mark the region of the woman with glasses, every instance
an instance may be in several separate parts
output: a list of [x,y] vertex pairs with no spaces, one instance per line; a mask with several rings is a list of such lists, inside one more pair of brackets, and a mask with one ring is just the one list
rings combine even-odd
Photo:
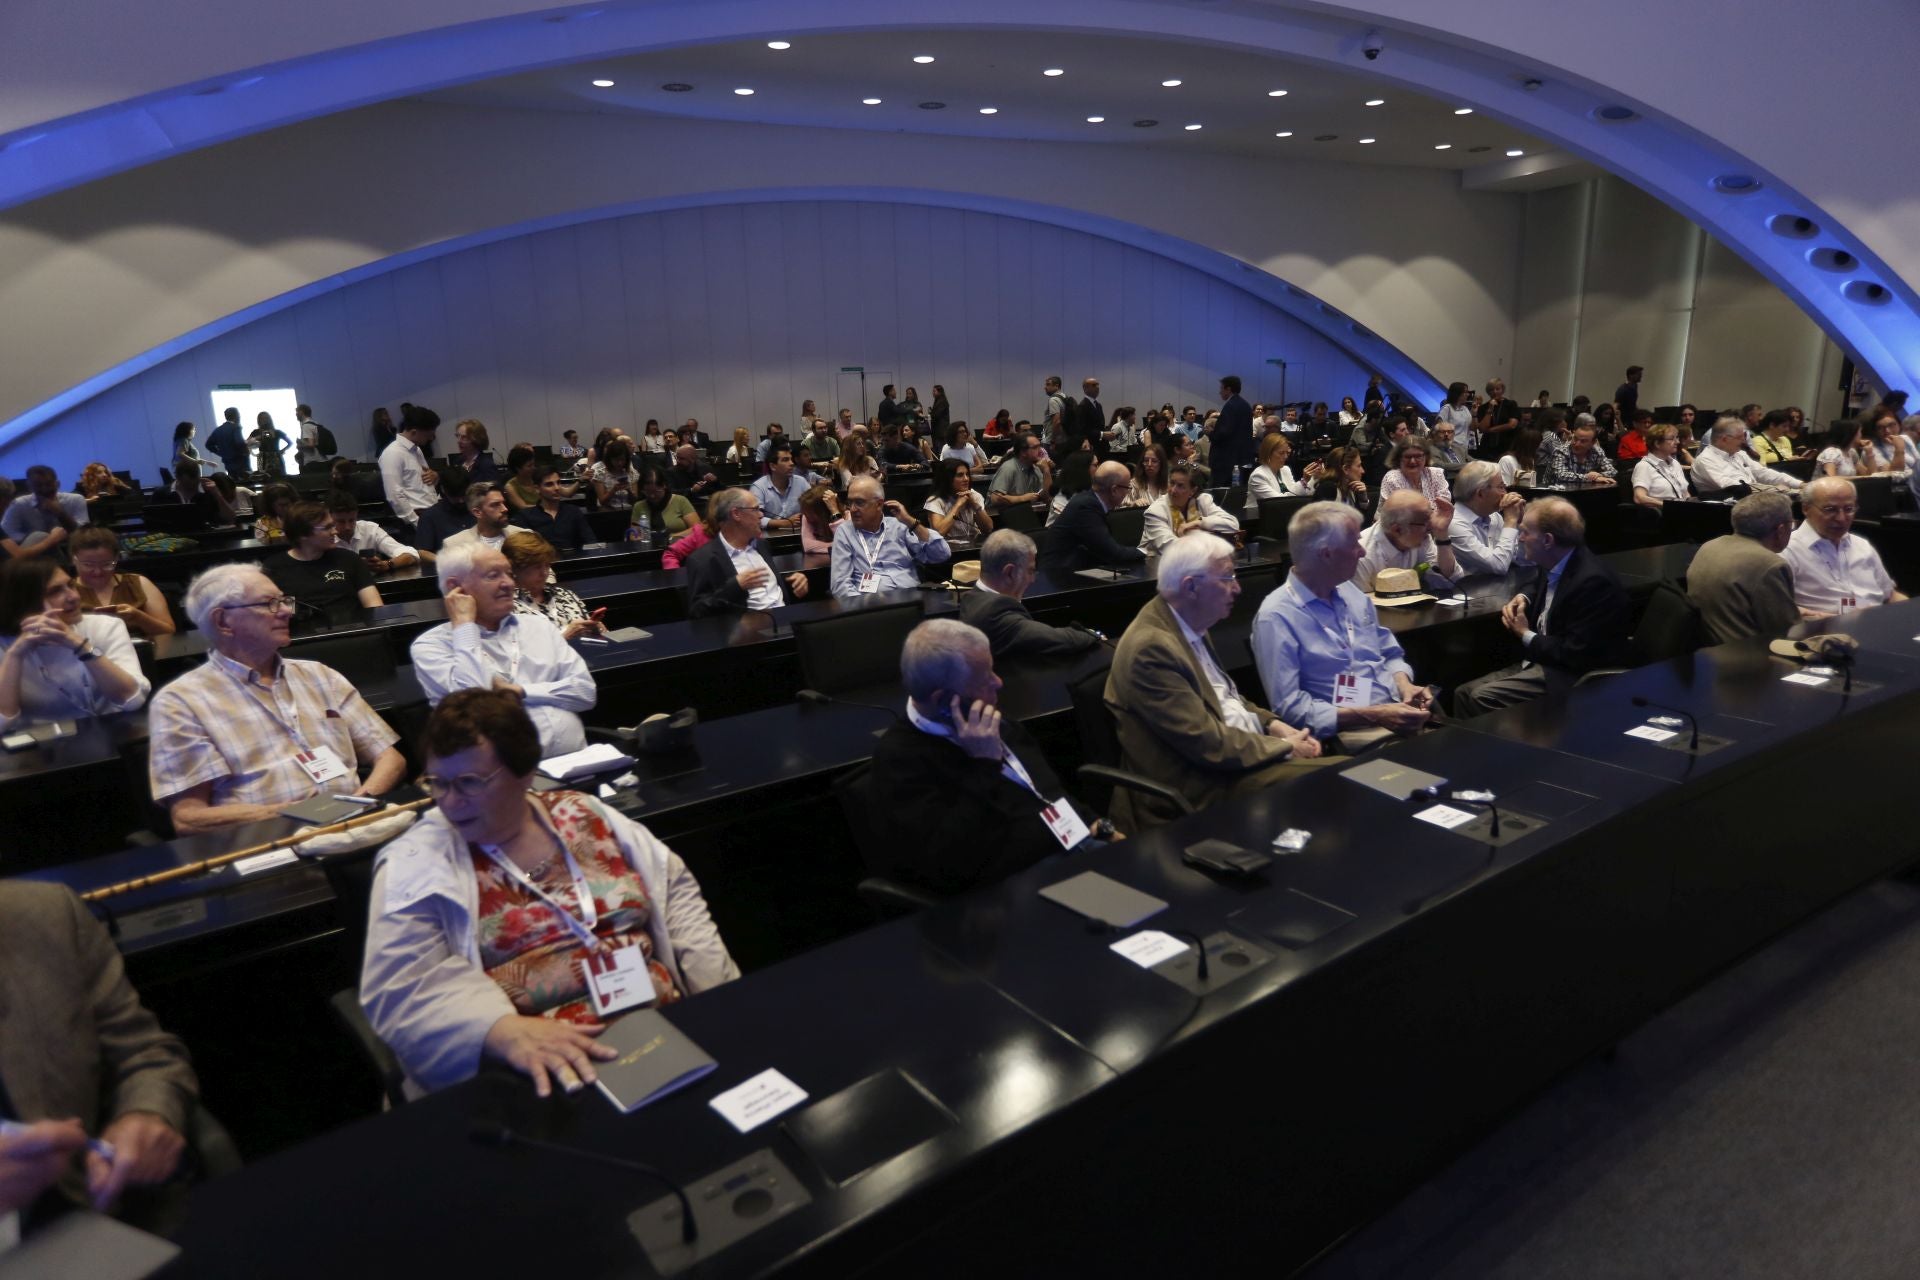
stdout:
[[156,585],[142,574],[116,572],[120,553],[119,539],[112,529],[94,524],[78,529],[68,543],[77,576],[75,580],[83,611],[117,617],[131,631],[147,637],[174,634],[177,628],[168,605]]
[[530,1077],[537,1095],[577,1091],[596,1080],[594,1065],[615,1055],[594,1039],[607,1022],[635,1004],[669,1005],[738,977],[739,971],[711,919],[699,885],[678,856],[644,828],[577,790],[529,791],[540,754],[539,736],[518,698],[493,689],[453,692],[435,708],[423,737],[427,772],[420,782],[436,801],[434,811],[380,853],[372,894],[372,913],[360,989],[360,999],[376,1031],[405,1067],[410,1092],[421,1094],[471,1077],[485,1060],[501,1063]]
[[11,560],[0,568],[0,729],[10,730],[18,725],[113,714],[133,710],[144,703],[151,686],[142,673],[125,624],[113,616],[84,613],[72,579],[56,562],[44,556]]

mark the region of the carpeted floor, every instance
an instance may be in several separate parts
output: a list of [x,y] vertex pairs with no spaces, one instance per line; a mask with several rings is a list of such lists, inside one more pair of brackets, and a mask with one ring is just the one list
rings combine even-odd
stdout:
[[1614,1058],[1580,1068],[1308,1273],[1315,1280],[1427,1277],[1528,1280],[1636,1280],[1641,1277],[1803,1277],[1904,1280],[1920,1277],[1920,887],[1888,880],[1857,893],[1755,955],[1622,1041]]

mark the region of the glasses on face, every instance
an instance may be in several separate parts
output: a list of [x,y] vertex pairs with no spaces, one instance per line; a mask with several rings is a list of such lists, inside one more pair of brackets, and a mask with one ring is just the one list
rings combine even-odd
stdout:
[[76,558],[75,563],[76,567],[82,570],[90,572],[109,572],[116,568],[118,561],[111,558],[103,560],[93,559],[84,560]]
[[487,774],[466,773],[450,779],[431,774],[422,775],[417,782],[433,798],[438,799],[451,791],[465,798],[473,798],[483,794],[489,784],[506,767],[502,764]]
[[1836,505],[1828,504],[1814,508],[1822,514],[1829,516],[1845,515],[1852,518],[1857,512],[1857,505]]
[[231,608],[258,608],[273,612],[293,612],[297,603],[295,596],[289,595],[278,595],[261,601],[237,602],[222,607]]

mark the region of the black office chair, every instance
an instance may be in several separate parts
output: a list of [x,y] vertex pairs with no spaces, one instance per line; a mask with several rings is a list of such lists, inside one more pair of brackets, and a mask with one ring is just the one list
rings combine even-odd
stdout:
[[[335,897],[336,911],[342,934],[342,950],[356,969],[364,953],[376,858],[379,850],[375,848],[324,858],[319,862]],[[403,1086],[404,1071],[393,1052],[377,1036],[359,1004],[357,989],[350,987],[333,993],[328,999],[330,1009],[366,1061],[390,1106],[399,1107],[407,1101]]]
[[871,821],[875,799],[871,789],[872,767],[861,765],[834,781],[833,790],[854,840],[856,850],[869,873],[856,887],[856,893],[880,921],[897,918],[936,904],[940,898],[925,890],[896,881],[883,873],[891,868],[885,851],[881,849]]
[[1124,546],[1133,547],[1141,545],[1146,507],[1123,507],[1109,513],[1107,522],[1111,533],[1115,540]]
[[1082,751],[1088,761],[1076,771],[1084,799],[1102,814],[1110,811],[1114,789],[1122,787],[1166,801],[1185,815],[1194,811],[1184,795],[1169,786],[1119,768],[1122,753],[1111,713],[1104,701],[1104,689],[1109,673],[1104,669],[1089,673],[1068,685]]
[[1287,537],[1287,527],[1294,513],[1312,501],[1311,497],[1284,496],[1260,499],[1256,530],[1257,535],[1264,539],[1284,543]]
[[854,609],[828,617],[794,624],[794,633],[802,674],[808,687],[831,694],[900,680],[900,656],[908,633],[923,620],[924,612],[919,600],[903,604]]
[[386,633],[375,631],[337,637],[324,636],[292,641],[285,656],[320,662],[346,676],[351,683],[361,689],[390,680],[395,673],[397,665],[392,643]]
[[[1703,631],[1698,612],[1681,588],[1670,582],[1658,583],[1628,644],[1634,665],[1645,665],[1685,655],[1699,648],[1703,642]],[[1612,667],[1595,669],[1582,675],[1575,683],[1576,688],[1610,676],[1622,674],[1630,668]]]

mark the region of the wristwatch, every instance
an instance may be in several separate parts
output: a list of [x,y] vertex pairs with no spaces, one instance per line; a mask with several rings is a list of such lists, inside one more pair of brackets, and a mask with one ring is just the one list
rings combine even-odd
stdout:
[[1448,546],[1452,544],[1452,540],[1449,538],[1447,539],[1435,539],[1435,546]]
[[104,656],[101,651],[96,648],[91,641],[83,641],[80,647],[74,650],[75,655],[79,661],[86,662],[94,660]]

